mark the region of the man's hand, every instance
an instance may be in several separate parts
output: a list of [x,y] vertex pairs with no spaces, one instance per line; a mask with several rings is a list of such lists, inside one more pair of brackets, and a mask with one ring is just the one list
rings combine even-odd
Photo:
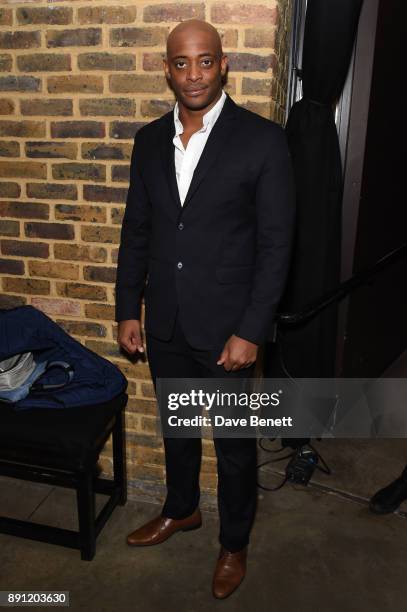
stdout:
[[217,363],[219,365],[224,365],[225,370],[229,371],[233,371],[248,367],[256,361],[258,349],[258,345],[234,335],[233,335],[227,340]]
[[124,320],[119,322],[118,327],[118,343],[124,350],[130,354],[134,354],[138,351],[142,353],[146,350],[145,349],[142,341],[140,320]]

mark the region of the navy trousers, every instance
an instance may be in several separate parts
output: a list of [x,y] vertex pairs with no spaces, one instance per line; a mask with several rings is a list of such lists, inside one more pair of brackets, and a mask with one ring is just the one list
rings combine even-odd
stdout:
[[[220,523],[219,541],[228,551],[237,552],[248,544],[250,531],[255,517],[257,497],[257,442],[255,438],[214,438],[217,459],[218,479],[218,504]],[[227,371],[216,363],[223,346],[215,350],[200,350],[190,346],[185,337],[177,316],[171,339],[165,342],[146,333],[146,350],[154,386],[157,378],[196,378],[253,377],[255,365],[236,371]],[[200,496],[199,479],[202,449],[201,438],[172,438],[164,437],[167,495],[162,511],[163,516],[175,519],[182,519],[192,514],[199,504]]]

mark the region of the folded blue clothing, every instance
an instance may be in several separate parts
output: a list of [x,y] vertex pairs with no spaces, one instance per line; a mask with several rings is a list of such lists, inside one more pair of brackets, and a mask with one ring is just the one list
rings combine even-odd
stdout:
[[[106,402],[125,392],[127,388],[127,380],[119,369],[108,360],[98,355],[73,338],[46,315],[32,306],[22,306],[8,310],[0,310],[0,362],[20,353],[32,352],[38,368],[31,374],[37,378],[33,389],[24,397],[24,389],[19,390],[15,395],[11,393],[7,400],[13,402],[13,409],[20,410],[35,408],[63,408],[94,405]],[[47,369],[52,362],[70,367],[69,377],[61,366]],[[38,376],[42,385],[38,386]]]
[[40,362],[36,364],[34,369],[24,383],[17,388],[9,390],[0,391],[0,400],[15,403],[26,397],[29,393],[32,384],[45,372],[47,364],[46,362]]

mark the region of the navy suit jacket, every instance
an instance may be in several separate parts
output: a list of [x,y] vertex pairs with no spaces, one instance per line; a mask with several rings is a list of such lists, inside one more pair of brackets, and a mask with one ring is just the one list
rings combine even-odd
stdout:
[[274,317],[287,278],[293,234],[295,206],[293,173],[284,130],[275,123],[239,106],[227,95],[222,110],[211,131],[196,168],[183,207],[179,198],[175,170],[173,137],[175,133],[172,111],[144,126],[137,132],[131,160],[130,183],[121,233],[116,286],[116,321],[140,318],[142,297],[145,303],[145,331],[162,340],[170,338],[178,308],[181,326],[189,343],[199,349],[222,348],[225,341],[233,334],[257,344],[271,339]]

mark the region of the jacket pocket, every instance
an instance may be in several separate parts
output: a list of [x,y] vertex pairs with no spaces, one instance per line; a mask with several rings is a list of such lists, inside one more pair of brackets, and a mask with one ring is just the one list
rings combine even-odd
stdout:
[[254,265],[245,265],[243,266],[226,266],[217,268],[215,272],[216,277],[219,283],[223,284],[234,283],[247,283],[252,281],[254,273]]

